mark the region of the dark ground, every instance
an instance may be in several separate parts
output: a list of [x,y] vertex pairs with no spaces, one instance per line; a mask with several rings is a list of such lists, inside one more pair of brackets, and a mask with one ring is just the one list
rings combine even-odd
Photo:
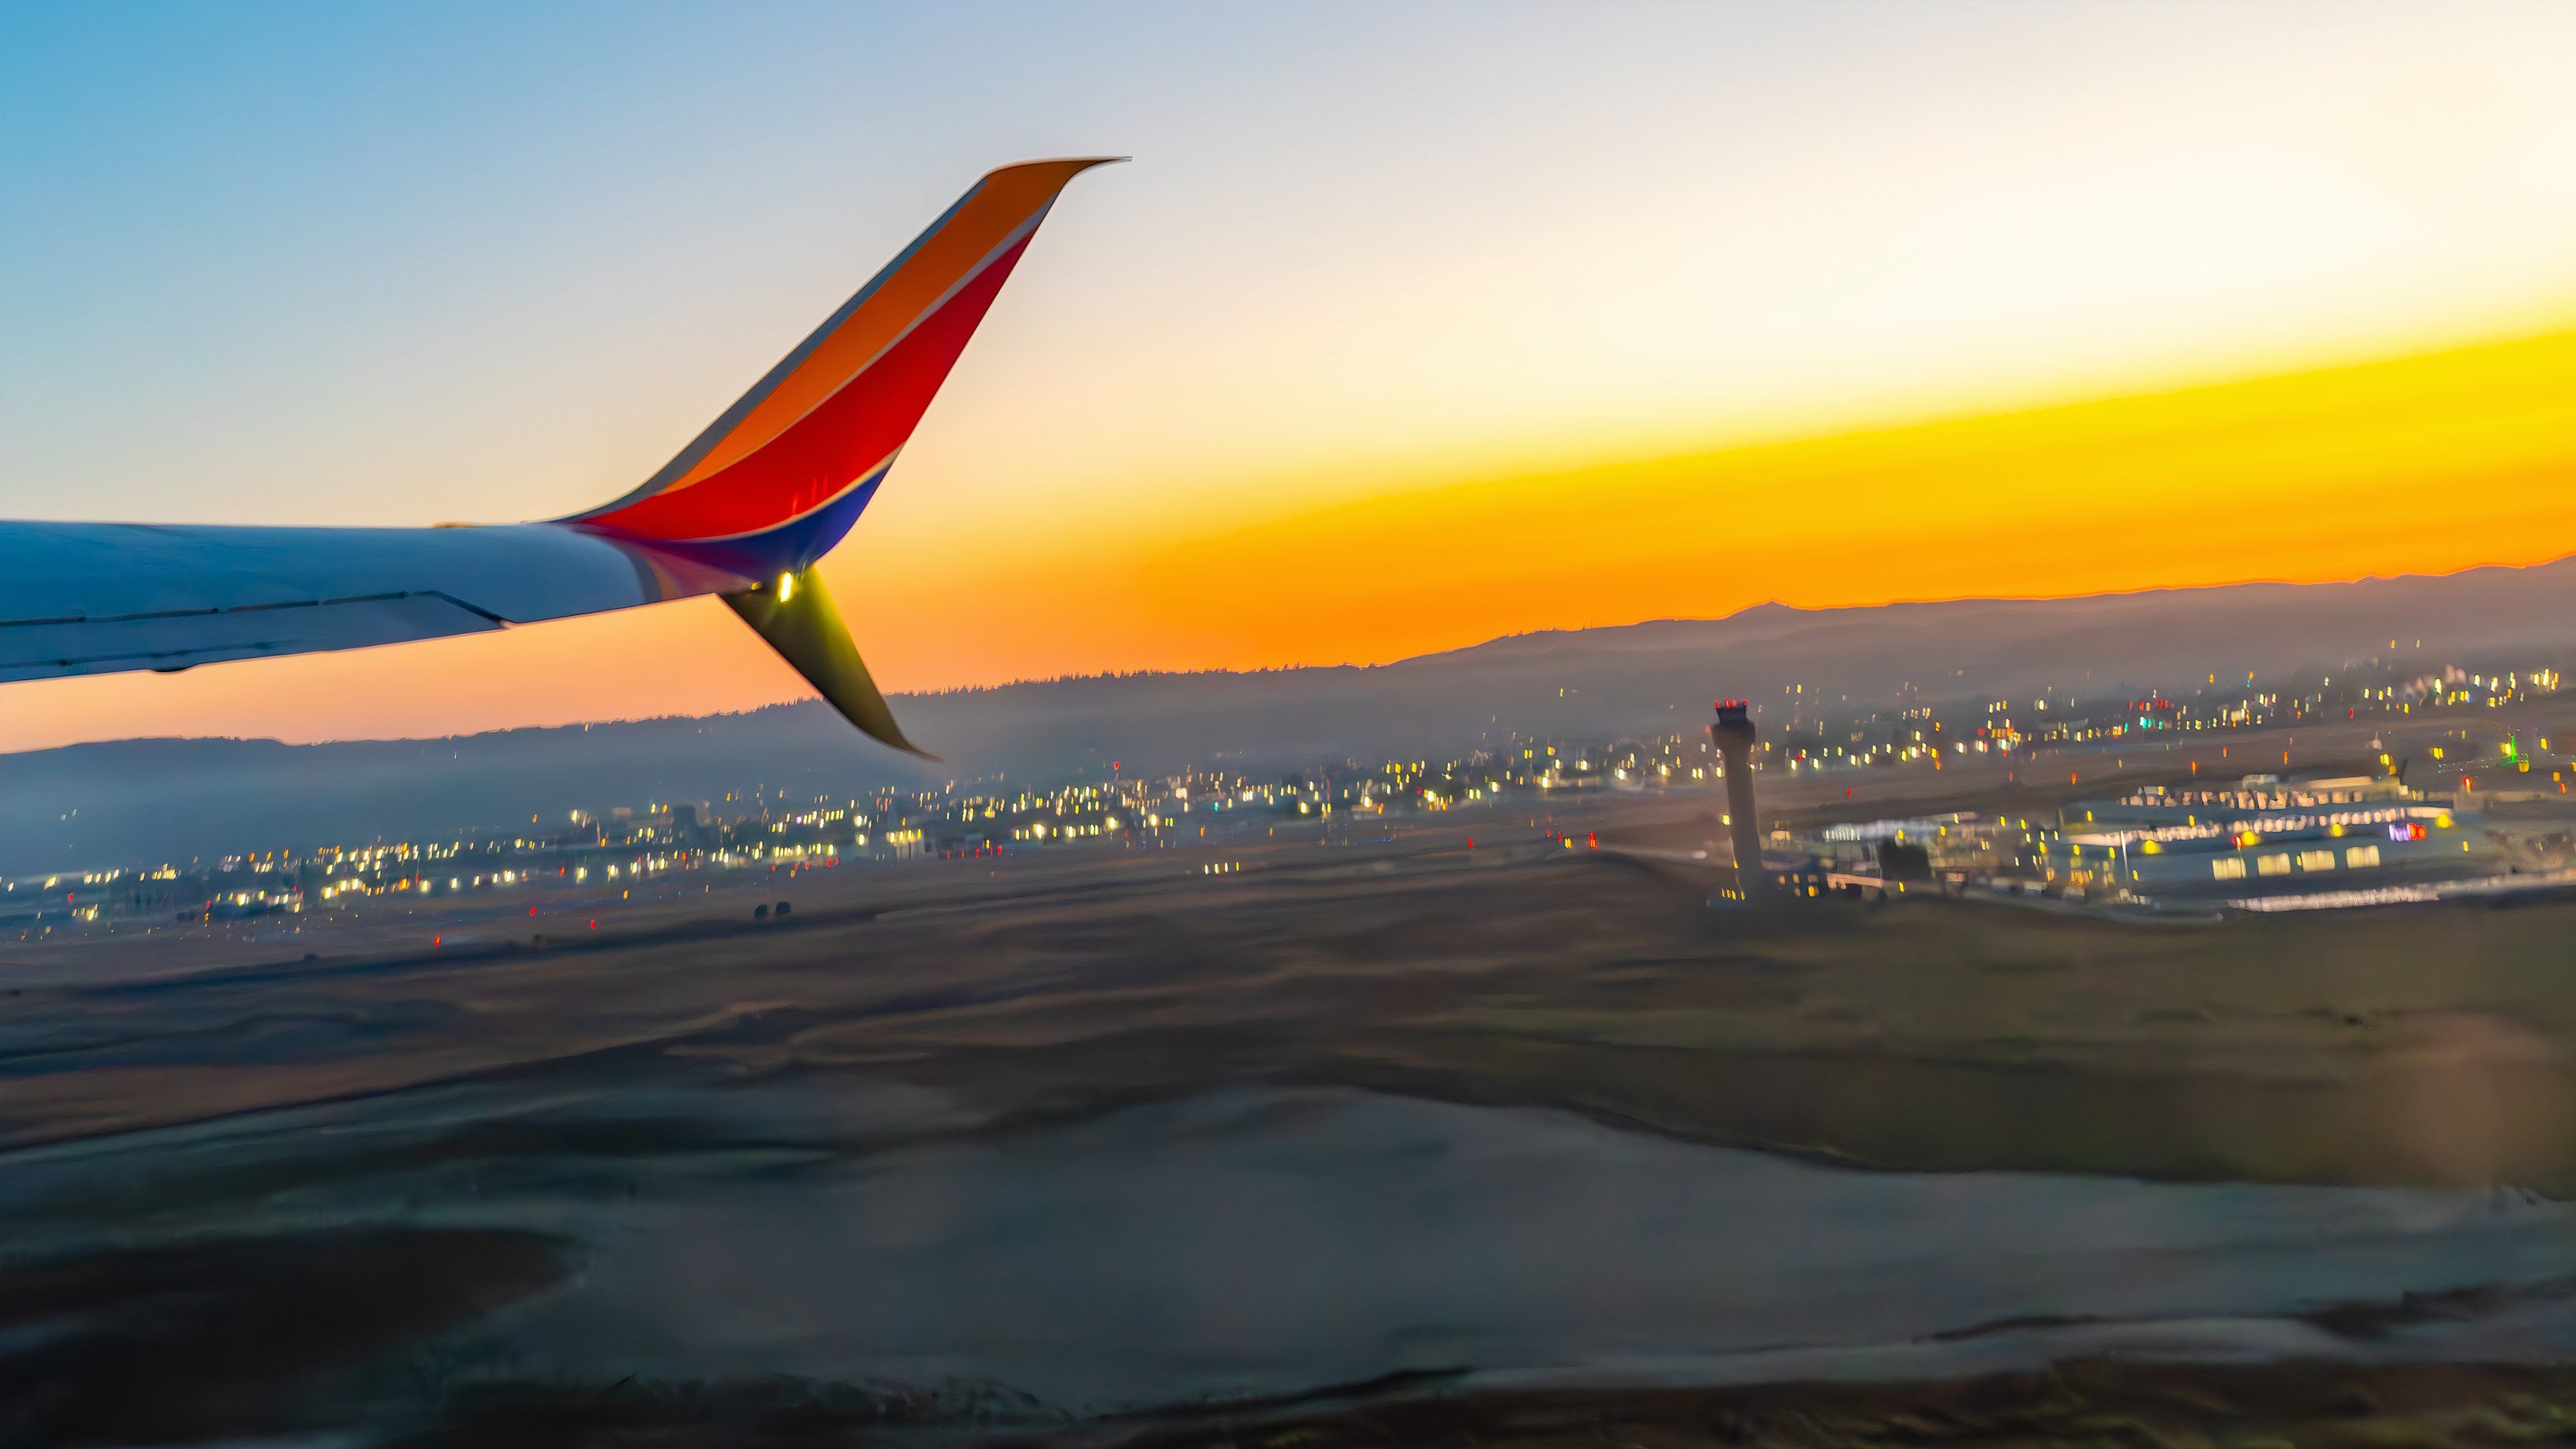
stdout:
[[[1638,1449],[1702,1445],[1852,1446],[1949,1445],[2316,1446],[2320,1449],[2384,1449],[2393,1445],[2516,1445],[2565,1441],[2576,1432],[2576,1373],[2558,1369],[2418,1364],[2360,1370],[2337,1364],[2160,1365],[2090,1359],[2035,1372],[1924,1385],[1779,1384],[1747,1389],[1443,1394],[1434,1382],[1361,1386],[1339,1406],[1245,1405],[1090,1425],[1040,1438],[990,1437],[990,1445],[1074,1444],[1143,1449],[1369,1449],[1395,1444],[1474,1449],[1599,1445]],[[499,1446],[855,1442],[892,1437],[931,1405],[899,1400],[862,1401],[797,1385],[626,1387],[602,1397],[510,1389],[460,1403],[453,1425],[414,1444]]]
[[[534,1379],[474,1359],[473,1325],[580,1279],[600,1251],[569,1218],[484,1222],[474,1210],[537,1182],[569,1198],[653,1195],[716,1161],[773,1176],[935,1144],[998,1144],[1137,1107],[1229,1090],[1346,1088],[1443,1103],[1558,1110],[1625,1132],[1901,1173],[2023,1171],[2210,1183],[2490,1186],[2561,1196],[2576,1179],[2576,904],[2442,905],[2158,926],[1950,901],[1843,905],[1774,920],[1706,909],[1707,875],[1688,865],[1548,846],[1468,817],[1373,845],[1243,844],[1233,876],[1165,855],[866,872],[800,886],[795,916],[755,926],[724,894],[540,945],[497,929],[462,947],[383,949],[414,929],[358,920],[262,961],[254,944],[208,967],[176,945],[128,942],[75,973],[60,951],[20,962],[0,1024],[0,1443],[140,1443],[334,1431],[425,1444],[833,1442],[925,1433],[1175,1444],[2136,1442],[2483,1443],[2566,1437],[2576,1375],[2533,1364],[2063,1362],[2052,1370],[1929,1384],[1517,1388],[1431,1377],[1147,1413],[1064,1414],[997,1384],[765,1377]],[[2324,1331],[2365,1343],[2393,1316],[2477,1316],[2473,1294],[2342,1306]],[[1704,806],[1637,803],[1611,824],[1660,841],[1703,828]],[[275,1122],[252,1152],[227,1133]],[[575,1097],[616,1111],[539,1109]]]

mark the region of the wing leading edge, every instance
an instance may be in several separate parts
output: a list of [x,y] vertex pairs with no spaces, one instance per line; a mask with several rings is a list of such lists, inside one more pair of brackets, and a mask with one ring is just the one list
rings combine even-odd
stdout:
[[420,529],[205,527],[0,522],[0,683],[141,669],[172,671],[206,663],[411,641],[625,608],[683,596],[754,589],[759,580],[691,558],[584,531],[542,524]]
[[628,495],[582,514],[541,523],[439,528],[295,528],[0,522],[0,683],[143,669],[173,671],[215,662],[415,641],[718,593],[863,732],[918,754],[895,724],[811,566],[848,531],[879,486],[1065,183],[1106,157],[1017,164],[988,174],[664,468]]

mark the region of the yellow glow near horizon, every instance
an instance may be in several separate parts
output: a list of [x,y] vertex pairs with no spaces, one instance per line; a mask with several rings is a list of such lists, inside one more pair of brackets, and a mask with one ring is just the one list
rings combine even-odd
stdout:
[[[1770,599],[1816,608],[1930,598],[2057,595],[2269,579],[2309,581],[2547,561],[2576,551],[2576,331],[2349,367],[1566,471],[1469,478],[1387,477],[1353,500],[1300,512],[1205,508],[1144,524],[1096,523],[1037,545],[904,553],[861,531],[826,566],[870,661],[891,690],[914,690],[1106,670],[1379,662],[1523,631],[1722,614]],[[13,749],[118,734],[251,732],[292,739],[445,733],[507,725],[743,708],[804,695],[802,684],[719,606],[706,600],[482,636],[336,655],[12,687],[0,744]]]
[[[941,685],[1048,672],[1036,659],[1079,658],[1068,670],[1380,661],[1526,630],[1716,615],[1774,598],[1811,608],[1952,597],[2058,595],[2270,579],[2311,581],[2549,560],[2576,548],[2576,332],[2351,367],[1563,472],[1508,475],[1381,491],[1337,506],[1215,529],[1196,519],[1183,530],[1087,543],[1081,568],[1029,561],[1000,598],[961,600],[936,637],[997,642],[993,650],[906,651],[901,630],[880,652],[892,676]],[[1107,649],[1060,637],[1019,655],[1012,620],[1021,610],[1069,622]]]

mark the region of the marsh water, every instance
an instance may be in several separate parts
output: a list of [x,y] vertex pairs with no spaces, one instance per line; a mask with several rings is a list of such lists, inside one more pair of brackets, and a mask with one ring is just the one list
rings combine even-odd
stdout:
[[[1188,1401],[1317,1393],[1394,1374],[1444,1375],[1463,1383],[1723,1383],[1796,1378],[1941,1377],[2105,1350],[2197,1358],[2383,1356],[2549,1360],[2576,1346],[2576,1213],[2514,1191],[2167,1183],[2036,1173],[1890,1173],[1672,1140],[1553,1111],[1462,1106],[1344,1089],[1226,1090],[1004,1133],[943,1131],[966,1115],[914,1088],[832,1097],[775,1085],[679,1099],[632,1093],[495,1096],[489,1088],[442,1089],[18,1153],[0,1184],[14,1249],[57,1260],[121,1248],[352,1233],[537,1234],[558,1266],[486,1297],[480,1315],[395,1314],[431,1329],[385,1349],[431,1373],[342,1391],[397,1399],[479,1378],[581,1383],[759,1379],[993,1389],[1032,1415],[1092,1415]],[[417,1150],[463,1123],[510,1124],[546,1151],[458,1160]],[[161,1222],[148,1195],[163,1189],[203,1205],[221,1180],[248,1185],[235,1210]],[[897,1134],[892,1145],[852,1156],[810,1145],[853,1126]],[[350,1285],[356,1294],[441,1291],[387,1279]],[[102,1193],[123,1208],[100,1232]],[[88,1329],[20,1323],[19,1335]]]

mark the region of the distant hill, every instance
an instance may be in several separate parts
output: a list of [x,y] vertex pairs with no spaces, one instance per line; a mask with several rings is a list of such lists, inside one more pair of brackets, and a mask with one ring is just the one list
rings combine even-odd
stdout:
[[1269,769],[1344,758],[1444,757],[1520,734],[1613,735],[1695,727],[1716,695],[1745,695],[1760,707],[1789,685],[1880,704],[1909,684],[1936,700],[2070,688],[2118,698],[2156,688],[2187,694],[2197,681],[2333,666],[2420,642],[2429,660],[2521,668],[2576,665],[2576,561],[2326,585],[2255,584],[2051,600],[1966,600],[1813,611],[1768,603],[1727,617],[1522,635],[1383,666],[1091,677],[896,699],[909,732],[952,764],[923,769],[866,743],[817,704],[734,715],[508,731],[433,741],[366,741],[297,746],[257,740],[134,740],[0,756],[0,873],[370,838],[421,838],[663,800],[721,800],[729,791],[858,795],[877,785],[996,772],[1046,779],[1120,763],[1132,773],[1216,760]]

